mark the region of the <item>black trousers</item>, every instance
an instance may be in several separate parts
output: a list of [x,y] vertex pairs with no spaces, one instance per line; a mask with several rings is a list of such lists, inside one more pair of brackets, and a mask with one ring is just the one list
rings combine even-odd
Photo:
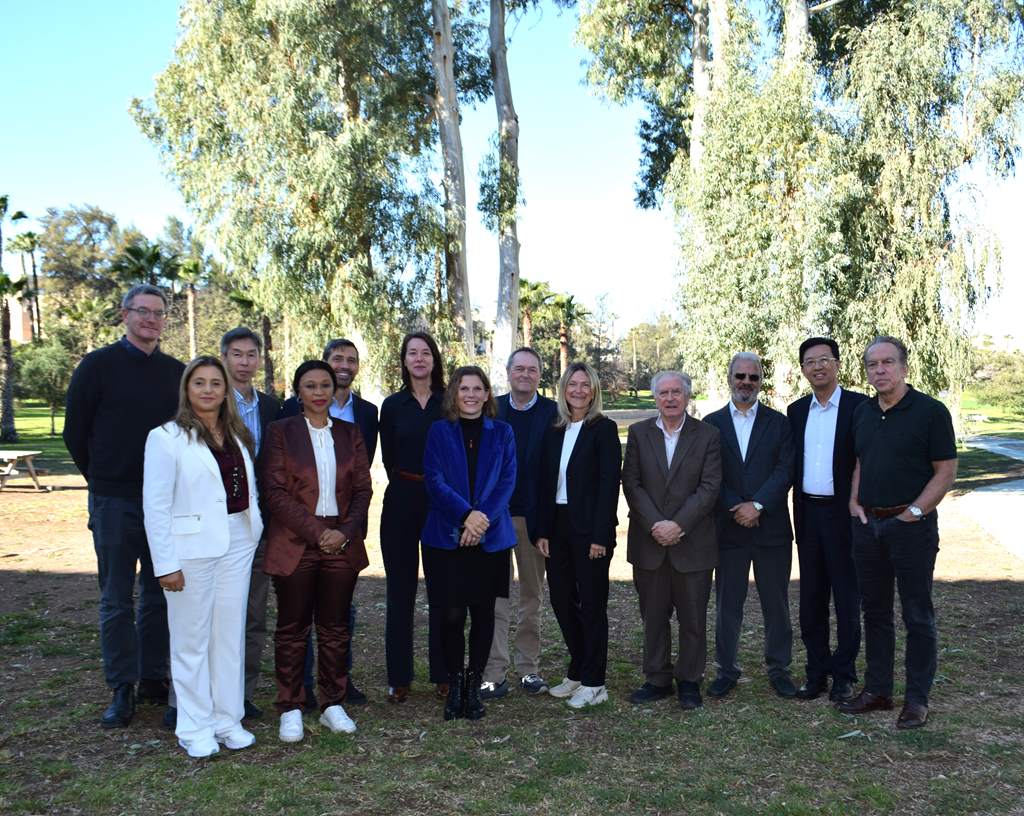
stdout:
[[792,559],[792,545],[788,542],[778,546],[745,546],[720,548],[719,563],[715,570],[716,614],[716,660],[718,664],[718,676],[738,679],[742,672],[737,662],[739,639],[748,587],[748,577],[752,563],[765,626],[764,658],[769,677],[788,674],[792,656],[792,631],[788,601],[788,590]]
[[[800,572],[800,592],[799,617],[801,636],[806,652],[806,676],[809,683],[824,682],[830,674],[837,681],[857,682],[856,663],[861,641],[860,614],[860,599],[852,553],[849,508],[842,502],[825,503],[808,501],[798,496],[795,500],[800,502],[803,521],[797,543]],[[830,602],[834,604],[836,624],[836,645],[834,651],[830,645]]]
[[[380,529],[381,548],[386,574],[386,603],[385,645],[388,686],[405,687],[411,685],[414,674],[413,654],[415,605],[418,585],[420,536],[427,514],[427,498],[423,483],[396,478],[389,485],[384,496]],[[429,680],[435,683],[447,682],[447,674],[442,654],[440,617],[430,605],[428,621]]]
[[570,542],[567,510],[560,504],[555,513],[554,531],[549,540],[550,556],[547,560],[547,574],[551,604],[570,655],[567,677],[588,686],[601,686],[605,684],[608,643],[608,626],[607,609],[611,552],[598,559],[589,559],[590,542]]
[[[495,605],[493,597],[490,601],[466,606],[455,606],[446,608],[442,615],[442,644],[446,668],[449,675],[458,673],[467,668],[470,673],[482,674],[488,659],[494,632],[494,613]],[[466,668],[466,646],[465,629],[467,610],[471,621],[469,636],[469,664]]]
[[895,518],[879,519],[869,516],[867,525],[852,518],[853,552],[863,609],[866,659],[865,690],[877,695],[892,696],[895,652],[894,595],[898,587],[906,633],[905,669],[906,675],[906,701],[926,705],[937,668],[937,631],[932,596],[933,572],[939,544],[937,515],[934,511],[916,522],[904,522]]

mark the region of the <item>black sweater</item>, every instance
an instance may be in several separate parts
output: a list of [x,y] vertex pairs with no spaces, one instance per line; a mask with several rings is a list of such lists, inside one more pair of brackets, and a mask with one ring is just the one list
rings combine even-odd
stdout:
[[122,340],[85,355],[73,374],[66,399],[66,414],[63,438],[70,455],[96,495],[135,498],[142,495],[144,448],[149,431],[172,418],[177,410],[180,382],[184,369],[183,363],[157,350],[148,356],[136,349],[127,349]]

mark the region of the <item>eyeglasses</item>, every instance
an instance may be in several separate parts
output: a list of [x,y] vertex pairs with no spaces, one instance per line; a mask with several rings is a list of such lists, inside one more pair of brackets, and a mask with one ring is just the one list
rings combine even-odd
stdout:
[[137,313],[139,317],[145,320],[152,318],[159,320],[165,319],[167,315],[167,312],[163,310],[152,310],[146,307],[126,307],[124,311],[132,311]]
[[802,367],[807,368],[812,368],[820,366],[825,366],[833,362],[838,362],[838,360],[833,357],[824,356],[817,358],[804,360],[801,364]]
[[733,375],[736,380],[741,381],[745,381],[749,379],[750,382],[755,383],[759,382],[761,379],[761,374],[750,374],[737,372],[733,374]]

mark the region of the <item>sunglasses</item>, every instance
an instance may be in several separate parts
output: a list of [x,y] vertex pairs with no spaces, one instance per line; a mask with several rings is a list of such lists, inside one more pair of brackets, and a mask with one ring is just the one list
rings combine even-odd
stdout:
[[750,382],[755,383],[759,382],[761,379],[761,374],[749,374],[737,372],[733,375],[736,380],[741,381],[745,381],[749,379]]

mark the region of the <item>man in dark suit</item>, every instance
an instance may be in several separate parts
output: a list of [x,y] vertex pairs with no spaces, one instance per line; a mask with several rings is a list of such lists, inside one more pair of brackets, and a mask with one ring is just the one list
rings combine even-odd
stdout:
[[[800,632],[806,651],[806,679],[796,695],[802,699],[814,699],[828,690],[832,702],[852,699],[861,634],[859,611],[860,600],[851,548],[851,531],[848,508],[852,475],[856,461],[853,433],[853,411],[867,396],[838,386],[840,359],[838,343],[830,338],[814,337],[804,340],[799,349],[801,369],[813,392],[788,405],[787,413],[791,424],[795,451],[794,521],[800,569]],[[836,612],[836,649],[830,650],[830,596]]]
[[[510,393],[497,398],[498,419],[510,424],[515,435],[517,452],[517,482],[509,507],[518,539],[514,551],[519,581],[519,599],[515,640],[515,670],[520,676],[520,686],[527,694],[539,694],[548,690],[548,684],[539,674],[540,642],[540,610],[544,585],[545,559],[532,543],[536,536],[541,450],[546,431],[552,426],[557,415],[556,403],[538,394],[541,371],[541,357],[531,348],[523,347],[510,354],[507,366]],[[505,696],[509,690],[506,674],[511,662],[508,639],[511,603],[507,597],[496,600],[494,636],[481,687],[481,698],[492,699]]]
[[[238,327],[225,333],[221,339],[220,350],[240,415],[251,434],[256,448],[256,473],[260,472],[261,456],[267,425],[279,417],[282,405],[275,397],[257,390],[252,381],[262,368],[262,338],[247,327]],[[266,541],[261,539],[254,557],[248,597],[245,642],[245,690],[244,697],[245,719],[262,717],[262,711],[253,703],[266,637],[266,614],[269,580],[263,569]],[[261,501],[261,510],[266,521],[266,513]]]
[[[350,339],[338,338],[327,341],[322,356],[335,373],[337,388],[328,412],[331,417],[357,425],[361,431],[369,462],[372,467],[378,440],[378,409],[376,405],[364,399],[351,389],[359,371],[360,361],[358,349]],[[366,695],[356,687],[351,674],[353,652],[351,646],[354,639],[357,613],[356,605],[353,601],[350,607],[349,631],[350,635],[350,647],[348,651],[349,675],[346,702],[359,706],[367,702]],[[307,707],[315,710],[317,706],[312,676],[313,656],[311,631],[305,666],[305,679]],[[281,414],[281,419],[296,415],[302,412],[297,398],[293,396],[285,401]],[[365,540],[367,531],[364,527],[363,534]]]
[[764,656],[771,686],[780,697],[795,698],[797,690],[789,674],[792,655],[792,633],[788,601],[788,588],[792,558],[792,534],[787,497],[792,478],[794,452],[789,422],[784,415],[757,401],[764,374],[759,356],[748,351],[734,354],[728,370],[732,401],[705,419],[721,432],[723,477],[716,515],[719,546],[719,561],[715,576],[716,602],[716,657],[719,675],[708,689],[709,696],[722,697],[734,689],[741,672],[736,658],[751,563],[753,568],[765,626]]
[[[668,370],[655,375],[650,386],[660,415],[630,425],[622,473],[623,490],[630,509],[627,558],[631,562],[644,626],[644,683],[629,698],[636,704],[651,702],[671,695],[674,675],[680,707],[689,710],[702,707],[700,688],[706,661],[706,613],[718,551],[713,512],[722,482],[719,429],[685,414],[693,390],[689,375]],[[679,649],[674,668],[671,659],[671,616],[674,609],[679,625]]]

